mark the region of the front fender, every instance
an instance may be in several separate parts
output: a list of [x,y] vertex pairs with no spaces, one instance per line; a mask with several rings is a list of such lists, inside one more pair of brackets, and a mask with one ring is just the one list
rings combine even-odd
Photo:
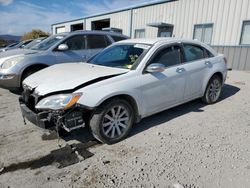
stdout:
[[78,103],[93,108],[97,107],[105,101],[113,97],[119,96],[121,95],[125,95],[133,99],[137,107],[138,115],[141,115],[142,109],[141,111],[142,106],[141,91],[141,86],[140,77],[136,71],[130,71],[130,72],[101,81],[82,88],[74,92],[82,92],[83,94],[79,100]]
[[118,91],[110,93],[104,93],[106,92],[96,94],[92,93],[92,94],[83,93],[82,97],[79,99],[77,103],[88,107],[91,108],[95,108],[99,106],[105,101],[114,97],[123,96],[127,96],[133,99],[136,105],[138,111],[138,115],[140,115],[141,109],[141,103],[140,98],[138,92],[138,91],[129,92],[127,91],[122,90]]

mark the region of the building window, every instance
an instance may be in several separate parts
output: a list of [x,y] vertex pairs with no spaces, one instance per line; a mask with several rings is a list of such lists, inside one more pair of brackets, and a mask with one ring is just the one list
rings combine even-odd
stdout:
[[56,34],[65,32],[66,30],[65,31],[65,26],[61,26],[63,27],[56,27]]
[[71,33],[72,31],[83,30],[83,23],[81,23],[77,24],[71,25]]
[[198,24],[200,25],[195,25],[194,28],[194,32],[193,39],[196,39],[207,44],[211,44],[212,38],[213,28],[213,24]]
[[240,44],[243,45],[250,45],[250,21],[244,21],[243,24],[242,28],[241,37]]
[[134,38],[145,38],[145,29],[136,29],[135,32]]

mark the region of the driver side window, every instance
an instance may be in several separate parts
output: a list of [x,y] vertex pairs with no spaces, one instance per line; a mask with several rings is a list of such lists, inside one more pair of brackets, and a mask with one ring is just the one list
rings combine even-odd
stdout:
[[154,63],[159,63],[165,65],[165,67],[168,67],[176,65],[181,64],[182,60],[181,55],[181,47],[179,46],[171,46],[160,50],[154,57],[151,62],[151,64]]
[[85,39],[84,35],[78,35],[71,37],[64,42],[64,44],[68,45],[69,50],[80,50],[85,49]]

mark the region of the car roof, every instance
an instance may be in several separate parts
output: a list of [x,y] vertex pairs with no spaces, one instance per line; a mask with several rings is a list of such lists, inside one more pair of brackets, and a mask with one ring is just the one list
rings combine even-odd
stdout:
[[121,43],[136,43],[149,44],[151,45],[164,43],[183,42],[195,44],[197,44],[201,45],[202,43],[197,40],[184,39],[180,38],[166,37],[159,37],[157,38],[145,38],[131,39],[120,41],[118,42]]
[[115,32],[110,31],[106,31],[92,30],[76,30],[78,31],[69,32],[61,33],[57,35],[64,34],[68,35],[83,34],[101,34],[115,36],[120,36],[125,38],[129,38],[128,36]]
[[116,44],[120,44],[137,43],[141,44],[156,45],[161,45],[171,43],[188,43],[201,46],[205,48],[211,52],[212,54],[216,56],[218,53],[211,47],[210,46],[195,39],[196,40],[185,39],[181,38],[167,37],[160,37],[156,38],[148,38],[130,39],[124,40],[114,43]]

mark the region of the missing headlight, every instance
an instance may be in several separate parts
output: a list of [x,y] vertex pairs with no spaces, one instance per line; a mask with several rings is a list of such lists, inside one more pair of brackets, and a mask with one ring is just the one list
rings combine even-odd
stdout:
[[66,131],[71,132],[73,130],[83,127],[85,127],[85,122],[83,118],[82,113],[78,111],[74,111],[72,112],[71,112],[64,117],[64,122],[63,120],[62,126]]

